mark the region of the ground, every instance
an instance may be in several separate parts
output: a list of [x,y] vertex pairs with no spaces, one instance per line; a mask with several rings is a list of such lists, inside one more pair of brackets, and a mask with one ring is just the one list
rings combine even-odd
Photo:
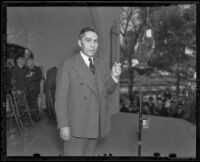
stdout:
[[[175,153],[179,157],[189,157],[194,158],[196,154],[196,126],[184,120],[180,119],[164,117],[152,116],[143,115],[143,118],[149,119],[149,128],[143,129],[142,134],[142,149],[141,156],[152,156],[155,152],[159,152],[163,156],[167,156],[171,153]],[[58,130],[55,122],[48,122],[47,118],[44,116],[41,121],[37,123],[25,130],[20,133],[16,134],[7,137],[7,156],[31,156],[36,153],[38,153],[42,156],[57,156],[62,155],[63,143],[59,137]],[[96,149],[96,156],[102,156],[105,154],[109,155],[110,153],[114,156],[138,156],[138,142],[137,138],[138,122],[138,114],[119,113],[112,116],[111,121],[112,124],[111,131],[108,136],[99,140]]]

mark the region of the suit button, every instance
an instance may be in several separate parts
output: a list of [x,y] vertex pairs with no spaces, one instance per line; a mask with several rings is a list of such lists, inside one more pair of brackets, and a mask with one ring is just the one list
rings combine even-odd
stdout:
[[83,82],[79,83],[82,85],[83,85]]
[[83,97],[85,101],[87,98],[87,97]]

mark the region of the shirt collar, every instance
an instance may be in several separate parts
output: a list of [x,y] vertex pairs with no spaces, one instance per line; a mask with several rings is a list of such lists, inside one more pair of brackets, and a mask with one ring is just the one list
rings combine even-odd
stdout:
[[[80,53],[84,61],[87,65],[89,67],[90,62],[89,61],[89,57],[85,55],[81,50]],[[93,64],[94,62],[93,57],[91,57]]]

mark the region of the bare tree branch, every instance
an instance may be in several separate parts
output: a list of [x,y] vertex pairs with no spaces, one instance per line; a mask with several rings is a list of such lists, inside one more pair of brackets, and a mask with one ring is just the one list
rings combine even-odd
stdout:
[[126,25],[124,33],[125,32],[126,35],[128,27],[130,20],[132,16],[132,7],[131,10],[127,18],[127,22]]

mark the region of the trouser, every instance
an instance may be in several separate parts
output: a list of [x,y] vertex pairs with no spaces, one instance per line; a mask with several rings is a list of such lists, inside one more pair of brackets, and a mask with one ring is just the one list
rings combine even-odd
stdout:
[[48,93],[48,92],[49,91],[45,92],[46,97],[46,101],[47,115],[50,120],[55,119],[54,107],[53,106],[51,103],[50,97]]
[[97,143],[97,138],[84,138],[70,137],[69,141],[65,141],[64,144],[64,156],[94,156],[96,143]]
[[36,121],[40,119],[39,110],[38,101],[38,97],[39,93],[35,91],[31,91],[27,96],[27,101],[31,111],[31,115],[34,121],[35,119]]

